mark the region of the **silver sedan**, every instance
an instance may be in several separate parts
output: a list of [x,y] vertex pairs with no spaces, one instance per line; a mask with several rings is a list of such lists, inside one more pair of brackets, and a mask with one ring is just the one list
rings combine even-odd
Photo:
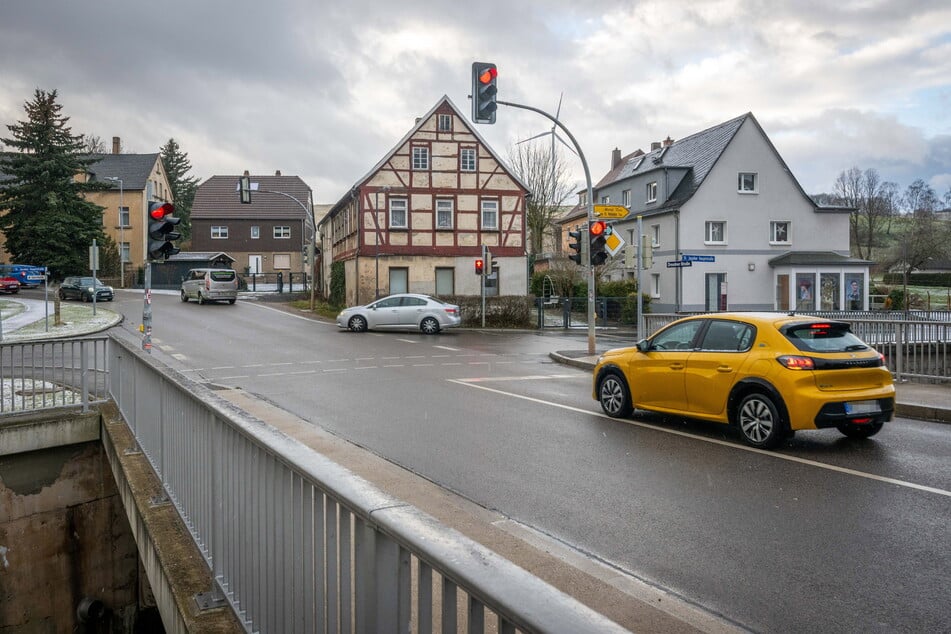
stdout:
[[355,332],[390,329],[397,330],[419,330],[426,334],[436,334],[442,329],[460,326],[461,316],[459,307],[427,295],[417,294],[395,294],[380,299],[366,305],[346,308],[337,317],[336,322],[338,327]]

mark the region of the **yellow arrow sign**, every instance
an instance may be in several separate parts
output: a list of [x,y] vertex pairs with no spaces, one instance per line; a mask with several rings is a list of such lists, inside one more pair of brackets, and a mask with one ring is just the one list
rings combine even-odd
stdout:
[[620,219],[624,218],[629,214],[629,210],[625,207],[620,205],[594,205],[594,215],[600,218],[613,219]]

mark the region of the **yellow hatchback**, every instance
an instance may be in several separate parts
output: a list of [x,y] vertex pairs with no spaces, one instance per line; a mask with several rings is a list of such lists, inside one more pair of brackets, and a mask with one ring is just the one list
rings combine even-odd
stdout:
[[618,418],[630,417],[634,408],[733,425],[747,444],[761,448],[773,448],[797,431],[835,427],[848,437],[867,438],[875,435],[893,415],[895,391],[893,380],[882,355],[851,332],[848,322],[777,313],[716,313],[685,318],[671,323],[633,347],[610,350],[601,355],[593,373],[593,395],[607,415]]

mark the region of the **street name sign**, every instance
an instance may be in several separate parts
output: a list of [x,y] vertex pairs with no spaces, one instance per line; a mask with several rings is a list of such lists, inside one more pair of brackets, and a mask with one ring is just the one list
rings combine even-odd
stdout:
[[594,205],[594,215],[603,219],[623,219],[629,214],[629,210],[625,207],[620,205]]
[[681,256],[681,260],[685,262],[715,262],[715,256],[711,255],[687,255],[685,254]]
[[692,261],[675,260],[677,261],[667,261],[666,264],[667,268],[673,268],[688,267],[692,266]]

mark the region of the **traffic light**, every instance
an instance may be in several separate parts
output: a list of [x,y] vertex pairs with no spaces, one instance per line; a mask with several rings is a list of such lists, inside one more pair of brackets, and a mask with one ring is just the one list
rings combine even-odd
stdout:
[[481,258],[477,258],[475,261],[475,273],[478,275],[484,275],[484,260]]
[[494,124],[496,120],[497,100],[497,80],[498,72],[495,64],[475,61],[472,65],[472,107],[471,118],[474,123]]
[[174,205],[170,203],[149,202],[149,231],[148,254],[151,259],[165,259],[180,252],[173,242],[182,236],[175,229],[182,219],[171,216],[174,212]]
[[569,259],[582,266],[582,249],[581,232],[579,227],[575,228],[579,230],[568,232],[569,240],[568,246],[570,250],[575,252],[573,254],[569,254]]
[[594,221],[589,225],[590,247],[590,262],[592,266],[601,265],[607,260],[606,243],[606,237],[608,229],[607,224],[603,221]]

